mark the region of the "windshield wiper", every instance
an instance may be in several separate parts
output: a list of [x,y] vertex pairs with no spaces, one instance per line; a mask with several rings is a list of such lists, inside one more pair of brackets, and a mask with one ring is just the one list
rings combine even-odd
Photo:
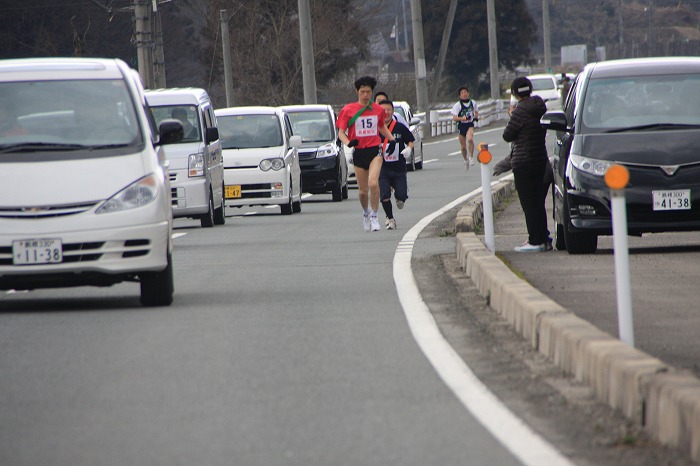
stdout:
[[700,125],[688,124],[666,123],[655,123],[651,124],[643,125],[621,128],[612,129],[604,132],[609,133],[617,133],[635,131],[643,131],[651,129],[687,129],[700,128]]
[[29,143],[25,142],[26,143],[21,143],[0,145],[0,153],[23,152],[52,151],[74,150],[79,149],[85,149],[87,146],[79,144],[69,144],[43,143],[33,142]]

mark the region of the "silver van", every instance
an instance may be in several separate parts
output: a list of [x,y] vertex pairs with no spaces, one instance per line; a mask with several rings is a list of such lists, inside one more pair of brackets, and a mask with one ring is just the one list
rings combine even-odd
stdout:
[[169,172],[172,196],[172,209],[174,218],[185,217],[199,219],[202,227],[225,224],[223,155],[220,142],[216,117],[209,96],[205,90],[197,88],[172,88],[146,91],[146,97],[157,124],[169,119],[179,120],[183,124],[184,132],[182,141],[165,147],[166,156],[169,162]]

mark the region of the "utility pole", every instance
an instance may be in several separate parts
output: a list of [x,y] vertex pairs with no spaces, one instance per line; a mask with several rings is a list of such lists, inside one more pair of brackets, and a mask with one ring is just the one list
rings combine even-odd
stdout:
[[220,17],[222,40],[222,48],[224,67],[225,88],[227,108],[234,106],[234,93],[232,75],[232,66],[230,46],[229,31],[228,23],[229,19],[227,14],[227,10],[220,10]]
[[404,43],[405,50],[407,53],[409,49],[408,30],[406,20],[406,11],[405,4],[406,0],[401,0],[402,10],[403,25]]
[[552,71],[551,55],[550,32],[549,4],[549,0],[542,0],[543,16],[543,28],[544,50],[544,61],[545,69],[547,73],[551,73]]
[[624,42],[623,35],[623,6],[624,0],[619,0],[618,13],[618,19],[619,39],[619,43],[621,46]]
[[457,0],[451,0],[448,11],[445,27],[443,31],[441,46],[439,52],[437,65],[430,94],[430,101],[435,102],[437,97],[438,89],[439,89],[445,60],[452,28],[456,12]]
[[155,85],[152,67],[153,63],[151,47],[152,43],[151,34],[151,8],[149,0],[134,0],[135,31],[138,66],[138,70],[144,85],[148,89],[152,89]]
[[491,97],[494,101],[500,98],[500,88],[498,71],[499,69],[497,47],[496,24],[495,4],[493,0],[487,0],[487,21],[488,33],[489,53],[490,75],[490,81]]
[[653,0],[648,0],[648,42],[647,40],[648,48],[648,55],[649,57],[653,56],[653,9],[654,7]]
[[309,0],[298,0],[299,25],[300,29],[300,45],[302,65],[304,100],[304,104],[317,104],[317,93],[315,75],[315,68],[313,52],[313,40]]
[[155,86],[158,88],[165,88],[166,86],[165,70],[164,65],[164,49],[162,25],[161,16],[157,9],[157,2],[154,0],[153,3],[155,38],[154,69],[154,74]]
[[414,60],[416,87],[417,106],[419,112],[425,112],[425,127],[428,128],[428,134],[430,134],[430,112],[428,107],[427,76],[425,57],[421,4],[420,0],[411,0],[412,28],[413,32]]

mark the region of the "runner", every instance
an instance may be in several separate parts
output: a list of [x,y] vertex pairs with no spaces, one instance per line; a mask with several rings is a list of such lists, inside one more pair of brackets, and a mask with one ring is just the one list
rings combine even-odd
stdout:
[[363,227],[366,232],[380,230],[377,214],[379,203],[379,186],[378,181],[383,159],[380,155],[380,134],[387,138],[389,152],[393,152],[396,142],[394,137],[385,125],[386,114],[383,108],[371,100],[373,90],[376,85],[376,79],[370,76],[365,76],[357,79],[354,84],[359,101],[348,104],[340,111],[337,121],[337,126],[339,130],[339,139],[346,145],[354,149],[353,160],[358,188],[358,197],[363,210]]
[[[470,98],[469,89],[465,86],[458,88],[459,100],[451,110],[453,116],[453,120],[458,126],[459,134],[458,138],[460,143],[462,156],[465,162],[465,166],[467,170],[474,165],[474,143],[473,138],[474,124],[478,119],[479,114],[476,102]],[[467,141],[469,154],[467,157]]]
[[397,229],[397,225],[393,213],[391,198],[391,193],[393,188],[397,208],[402,209],[408,197],[406,157],[410,152],[413,146],[414,137],[408,127],[394,119],[394,103],[388,100],[384,100],[379,103],[386,112],[385,123],[397,142],[393,151],[386,150],[382,151],[384,159],[379,177],[380,195],[381,203],[386,215],[386,229],[391,230]]

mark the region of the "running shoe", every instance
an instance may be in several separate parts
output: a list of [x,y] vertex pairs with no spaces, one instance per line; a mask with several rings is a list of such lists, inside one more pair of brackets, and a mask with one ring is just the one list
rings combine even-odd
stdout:
[[388,226],[390,222],[390,220],[391,219],[387,218],[385,220],[385,226]]
[[386,227],[387,230],[394,230],[397,228],[396,221],[393,217],[392,219],[388,219],[388,223]]
[[545,249],[546,251],[550,251],[554,249],[553,245],[553,241],[551,237],[548,237],[545,243]]
[[364,214],[363,217],[363,227],[365,232],[369,232],[371,228],[371,224],[369,215],[368,214]]
[[542,252],[546,251],[546,247],[545,244],[533,245],[532,245],[527,242],[522,245],[514,248],[515,252]]
[[398,209],[402,209],[404,206],[405,201],[399,200],[397,198],[396,202],[396,206]]
[[379,231],[381,228],[379,223],[378,218],[376,215],[372,215],[371,217],[370,215],[370,227],[371,231]]
[[474,166],[475,162],[474,161],[474,157],[472,156],[473,157],[469,157],[469,166]]

